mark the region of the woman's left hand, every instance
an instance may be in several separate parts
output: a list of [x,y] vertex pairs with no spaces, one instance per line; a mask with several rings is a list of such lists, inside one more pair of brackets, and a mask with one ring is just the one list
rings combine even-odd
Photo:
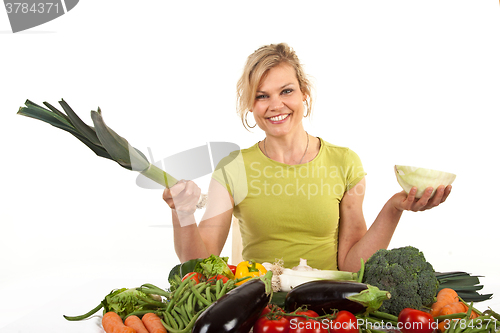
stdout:
[[425,190],[421,198],[417,199],[415,196],[417,191],[417,187],[413,187],[408,194],[403,191],[393,196],[394,207],[401,211],[407,210],[412,211],[423,211],[435,207],[439,205],[445,201],[449,195],[451,191],[451,185],[446,186],[442,185],[437,188],[435,193],[431,199],[432,190],[434,189],[430,187]]

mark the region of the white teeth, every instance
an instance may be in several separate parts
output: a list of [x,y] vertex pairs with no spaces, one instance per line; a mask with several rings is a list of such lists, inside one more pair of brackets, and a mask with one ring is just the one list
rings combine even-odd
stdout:
[[289,115],[280,115],[278,116],[277,116],[269,118],[272,121],[279,121],[284,119]]

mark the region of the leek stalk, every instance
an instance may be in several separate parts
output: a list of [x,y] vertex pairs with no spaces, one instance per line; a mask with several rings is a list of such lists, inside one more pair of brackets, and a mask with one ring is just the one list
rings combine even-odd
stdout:
[[[119,135],[105,124],[100,108],[96,111],[91,111],[91,116],[94,128],[84,123],[67,103],[63,99],[59,103],[64,112],[60,111],[55,107],[47,102],[43,103],[45,107],[41,106],[26,99],[25,105],[18,110],[17,114],[40,120],[60,129],[68,132],[78,139],[88,147],[98,156],[115,161],[121,166],[129,170],[140,172],[144,176],[165,187],[169,188],[177,183],[177,179],[148,161],[145,155],[139,150],[130,145],[128,141]],[[206,195],[202,194],[198,203],[197,208],[202,208],[206,201]]]

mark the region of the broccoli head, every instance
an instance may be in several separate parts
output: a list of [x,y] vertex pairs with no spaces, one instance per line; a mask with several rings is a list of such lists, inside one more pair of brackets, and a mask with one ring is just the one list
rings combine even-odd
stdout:
[[364,271],[363,282],[377,287],[381,290],[385,290],[391,293],[391,298],[383,303],[380,310],[397,316],[401,310],[408,307],[418,309],[432,304],[435,299],[439,284],[433,268],[431,264],[427,262],[422,252],[416,248],[411,246],[388,250],[384,249],[379,250],[368,259],[365,265]]

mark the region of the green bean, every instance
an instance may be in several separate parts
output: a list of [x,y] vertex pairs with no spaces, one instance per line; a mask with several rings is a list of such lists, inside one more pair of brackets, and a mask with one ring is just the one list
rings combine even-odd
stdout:
[[142,286],[153,289],[157,289],[162,290],[162,288],[161,288],[149,283],[144,283],[146,284],[142,284],[141,287],[144,287]]
[[192,318],[188,313],[186,308],[186,304],[182,304],[181,309],[182,315],[185,321],[185,325],[187,326]]
[[138,290],[147,294],[155,294],[166,297],[167,298],[171,297],[171,293],[168,292],[160,288],[150,284],[143,284],[142,286],[138,288]]
[[234,280],[235,283],[237,283],[253,278],[250,276],[244,276],[246,277],[239,278]]
[[466,315],[466,313],[455,313],[453,314],[443,315],[435,317],[434,319],[437,321],[443,321],[447,319],[457,319],[464,318]]
[[162,296],[168,298],[170,298],[172,295],[169,293],[164,291],[152,289],[147,289],[140,287],[138,290],[146,294],[150,294]]
[[222,288],[220,292],[217,296],[216,298],[218,299],[224,295],[225,294],[228,287],[229,281],[225,283],[224,283]]
[[185,308],[184,304],[180,304],[177,306],[173,308],[179,313],[180,317],[184,324],[184,326],[186,326],[190,320],[185,309]]
[[454,331],[454,333],[460,333],[468,327],[470,321],[467,319],[462,319],[457,322],[457,325]]
[[102,302],[101,304],[100,302],[99,305],[95,307],[95,308],[84,314],[79,316],[69,316],[63,315],[64,318],[69,321],[77,321],[85,319],[91,316],[100,310],[103,306]]
[[187,290],[186,290],[182,296],[178,301],[177,304],[181,304],[181,303],[185,302],[191,293],[191,290],[189,289]]
[[192,315],[194,314],[194,310],[192,306],[192,302],[194,295],[192,292],[189,295],[189,296],[186,303],[186,310],[191,320]]
[[171,313],[171,314],[174,318],[178,325],[178,329],[183,329],[185,327],[184,323],[181,319],[177,312],[176,310],[175,312],[175,307],[174,309]]
[[194,313],[198,312],[196,310],[197,301],[198,301],[194,294],[195,293],[192,293],[193,297],[192,302],[192,309],[193,313]]
[[191,288],[191,289],[198,300],[204,304],[208,306],[209,305],[211,305],[211,302],[208,302],[207,299],[204,298],[196,288],[192,287]]
[[179,325],[177,325],[177,323],[174,318],[169,312],[165,311],[165,315],[164,317],[166,322],[168,322],[172,327],[172,328],[177,330],[179,329]]
[[220,280],[217,280],[215,286],[216,286],[216,290],[215,292],[217,296],[219,294],[221,289],[222,279],[218,279]]
[[394,315],[391,315],[391,314],[379,311],[374,311],[374,312],[370,314],[378,318],[385,319],[386,319],[392,322],[398,322],[398,317]]
[[459,320],[452,320],[450,323],[449,331],[447,332],[451,333],[455,333],[455,331],[457,328],[461,319]]
[[188,301],[184,304],[184,308],[189,322],[193,317],[194,315],[194,311],[192,311],[190,300],[188,298]]
[[206,297],[207,301],[211,304],[212,303],[212,299],[211,294],[210,287],[209,285],[206,289]]
[[170,326],[164,321],[162,319],[162,323],[165,328],[170,333],[185,333],[190,332],[196,321],[199,316],[203,311],[199,311],[199,312],[194,315],[194,316],[188,324],[184,329],[177,329]]
[[205,282],[201,282],[197,284],[196,283],[195,288],[200,292],[205,289],[208,284]]
[[196,298],[196,303],[198,307],[197,306],[198,311],[203,309],[204,307],[204,302],[203,304],[199,298]]
[[192,286],[190,282],[193,280],[191,279],[187,279],[183,281],[182,281],[178,288],[175,292],[167,307],[167,312],[170,312],[180,296],[181,293],[185,291],[185,289],[189,288]]

